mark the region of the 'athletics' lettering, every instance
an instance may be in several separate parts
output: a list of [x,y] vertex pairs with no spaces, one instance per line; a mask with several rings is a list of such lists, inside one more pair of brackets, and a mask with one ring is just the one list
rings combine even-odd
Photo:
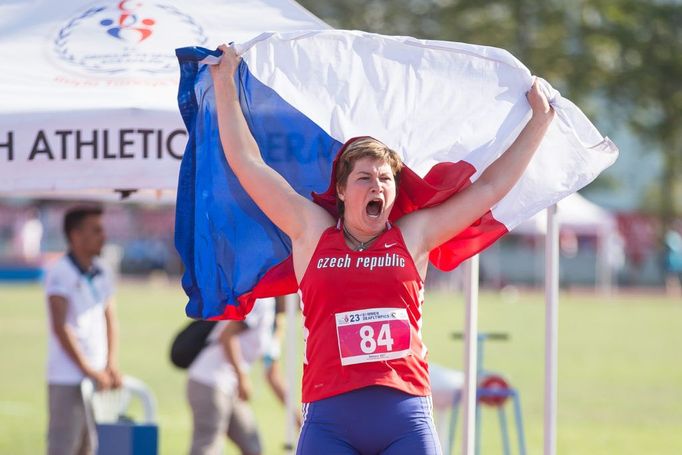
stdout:
[[[172,159],[181,160],[183,155],[184,144],[187,133],[183,130],[179,129],[168,132],[162,129],[137,129],[130,128],[116,130],[102,129],[80,130],[57,130],[53,131],[39,130],[35,137],[27,161],[54,160],[99,160],[164,159],[167,155]],[[7,148],[9,152],[9,161],[14,158],[13,154],[14,148],[12,132],[10,131],[7,142],[0,142],[0,148]]]

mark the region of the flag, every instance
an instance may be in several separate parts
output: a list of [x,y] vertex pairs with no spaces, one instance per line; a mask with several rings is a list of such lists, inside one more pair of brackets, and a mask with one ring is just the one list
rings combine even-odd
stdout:
[[[531,116],[531,111],[525,95],[533,83],[529,69],[505,50],[483,46],[345,31],[267,33],[236,47],[243,59],[235,75],[242,112],[266,162],[283,176],[297,192],[335,213],[332,163],[345,142],[355,137],[372,136],[397,151],[406,165],[391,220],[418,208],[437,204],[477,179],[485,168],[509,147]],[[241,319],[248,313],[255,298],[297,291],[291,259],[291,241],[254,205],[227,164],[219,140],[212,83],[207,65],[217,62],[218,53],[199,48],[177,49],[182,74],[177,101],[190,136],[180,170],[176,218],[176,245],[186,268],[182,284],[190,300],[185,310],[190,317],[209,319]],[[603,137],[575,105],[563,97],[544,80],[540,83],[557,114],[527,170],[511,191],[494,207],[469,228],[430,253],[430,261],[441,270],[451,270],[526,219],[589,183],[618,157],[618,148],[607,138]]]

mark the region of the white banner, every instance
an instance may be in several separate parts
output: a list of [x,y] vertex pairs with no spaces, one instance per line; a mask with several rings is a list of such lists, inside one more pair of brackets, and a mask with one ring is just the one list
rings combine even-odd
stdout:
[[199,46],[214,48],[222,42],[243,42],[265,31],[325,29],[329,27],[295,2],[288,0],[182,0],[136,1],[104,0],[98,1],[65,0],[58,2],[11,2],[0,5],[0,61],[4,62],[0,76],[0,194],[10,195],[38,191],[101,189],[175,189],[178,171],[186,140],[186,133],[176,102],[179,72],[174,52],[176,47]]

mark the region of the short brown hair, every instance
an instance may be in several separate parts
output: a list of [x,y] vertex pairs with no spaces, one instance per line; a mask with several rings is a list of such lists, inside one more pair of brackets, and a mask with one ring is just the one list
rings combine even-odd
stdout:
[[354,140],[346,146],[336,165],[336,185],[345,187],[348,177],[352,171],[355,163],[359,160],[367,157],[384,161],[390,165],[397,185],[402,167],[402,162],[398,154],[380,141],[370,137],[362,137]]
[[[391,168],[396,185],[398,187],[401,172],[403,164],[398,153],[379,141],[371,137],[359,137],[346,145],[336,164],[335,175],[335,184],[339,187],[345,188],[348,178],[358,160],[365,158],[371,158],[388,163]],[[337,197],[337,207],[339,211],[339,216],[343,216],[344,208],[344,203]]]
[[87,217],[92,216],[101,216],[103,213],[103,208],[98,205],[86,205],[72,208],[68,210],[64,217],[63,230],[67,242],[70,242],[70,235],[72,231],[79,228]]

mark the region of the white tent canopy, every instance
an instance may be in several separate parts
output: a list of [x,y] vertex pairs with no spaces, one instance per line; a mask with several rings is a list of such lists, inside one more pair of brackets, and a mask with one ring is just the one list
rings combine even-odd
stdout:
[[[604,295],[612,292],[615,271],[622,265],[624,242],[618,230],[616,217],[607,210],[591,202],[579,194],[575,193],[558,202],[556,217],[561,232],[570,232],[576,235],[585,235],[594,236],[597,240],[595,285]],[[545,236],[547,232],[547,211],[542,211],[532,218],[522,223],[513,230],[513,234]]]
[[176,0],[165,2],[64,0],[59,2],[10,0],[0,3],[0,60],[3,64],[0,80],[0,194],[9,195],[59,191],[63,194],[88,189],[104,190],[137,188],[166,190],[176,188],[179,165],[186,142],[186,132],[177,108],[176,98],[179,76],[174,48],[196,45],[215,49],[222,42],[242,42],[269,30],[283,31],[330,28],[295,2],[288,0]]
[[[603,208],[589,201],[578,193],[575,193],[568,196],[557,203],[557,218],[562,229],[569,229],[579,235],[600,235],[604,232],[611,232],[615,230],[617,225],[615,216]],[[537,235],[542,235],[546,234],[547,219],[546,211],[542,211],[532,218],[515,227],[512,232],[516,234]]]

